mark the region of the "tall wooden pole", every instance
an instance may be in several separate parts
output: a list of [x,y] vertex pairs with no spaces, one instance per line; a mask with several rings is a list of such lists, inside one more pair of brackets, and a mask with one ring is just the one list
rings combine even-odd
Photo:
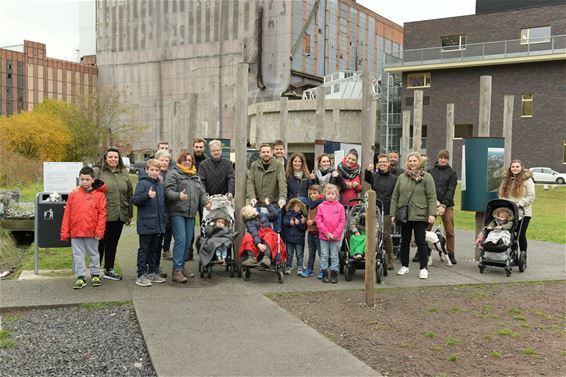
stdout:
[[236,95],[235,112],[235,138],[234,142],[235,158],[235,194],[236,228],[238,235],[235,241],[235,245],[240,245],[241,240],[245,232],[243,221],[239,214],[241,209],[245,205],[246,191],[246,175],[247,170],[246,163],[246,144],[248,137],[248,63],[239,63],[237,69]]
[[[490,133],[490,118],[491,106],[492,84],[492,76],[480,76],[480,89],[479,110],[478,133],[478,137],[489,137]],[[475,229],[477,235],[481,232],[484,225],[485,216],[485,212],[475,212]],[[479,261],[481,251],[477,246],[475,249],[475,260]]]
[[281,97],[280,100],[280,132],[279,137],[284,143],[285,150],[287,153],[288,140],[287,135],[288,113],[288,97]]
[[410,132],[411,112],[407,110],[408,111],[403,111],[402,135],[401,154],[399,162],[400,166],[404,166],[404,162],[407,156],[410,151]]
[[421,153],[422,135],[422,123],[423,101],[423,90],[414,90],[414,107],[413,120],[413,151]]
[[446,117],[446,150],[448,150],[449,156],[452,162],[454,158],[453,153],[454,128],[454,104],[447,104]]
[[505,95],[504,98],[503,130],[504,144],[504,167],[510,166],[512,157],[512,133],[513,119],[514,99],[514,95]]
[[315,158],[315,168],[317,168],[316,163],[318,156],[324,152],[324,137],[325,115],[325,91],[323,86],[318,86],[316,93],[316,119],[315,142],[314,148]]
[[365,260],[365,302],[368,307],[373,307],[375,300],[375,293],[374,289],[376,280],[375,271],[376,260],[375,256],[376,250],[376,225],[377,221],[376,216],[376,195],[375,191],[370,189],[366,193],[367,198],[365,215],[366,219],[366,237]]
[[[362,155],[360,162],[363,170],[371,162],[373,162],[373,148],[375,141],[375,123],[371,123],[372,118],[371,113],[372,109],[375,109],[372,106],[372,84],[368,70],[364,70],[362,74],[362,87],[361,120],[360,122]],[[363,184],[364,191],[369,188],[369,184],[364,181]]]

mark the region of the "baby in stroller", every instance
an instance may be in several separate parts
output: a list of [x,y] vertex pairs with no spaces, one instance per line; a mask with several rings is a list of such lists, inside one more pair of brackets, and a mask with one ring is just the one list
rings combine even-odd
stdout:
[[200,261],[199,266],[207,266],[215,261],[219,264],[224,265],[227,263],[233,263],[232,245],[237,233],[233,231],[234,223],[234,211],[231,201],[221,195],[215,195],[210,197],[211,205],[211,209],[204,212],[201,227],[201,236],[198,249]]
[[511,235],[510,231],[513,227],[513,219],[514,219],[512,211],[507,208],[500,207],[493,210],[493,219],[486,228],[488,234],[483,244],[483,248],[491,248],[502,245],[507,246],[511,243]]
[[365,232],[365,210],[362,206],[358,206],[353,216],[348,219],[348,229],[350,233],[350,255],[356,260],[361,260],[364,258],[365,252],[366,237]]

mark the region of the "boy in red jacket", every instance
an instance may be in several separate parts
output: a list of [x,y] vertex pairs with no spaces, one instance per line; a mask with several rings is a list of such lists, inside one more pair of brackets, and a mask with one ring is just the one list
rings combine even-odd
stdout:
[[94,288],[102,285],[100,277],[100,255],[98,251],[98,241],[104,237],[106,218],[106,200],[105,196],[106,186],[104,182],[94,178],[94,170],[89,167],[83,167],[79,174],[80,189],[70,193],[65,208],[61,229],[61,240],[71,239],[71,244],[73,256],[73,269],[76,275],[77,279],[73,286],[74,289],[80,289],[86,286],[85,277],[86,273],[85,254],[89,256],[91,273],[91,283]]

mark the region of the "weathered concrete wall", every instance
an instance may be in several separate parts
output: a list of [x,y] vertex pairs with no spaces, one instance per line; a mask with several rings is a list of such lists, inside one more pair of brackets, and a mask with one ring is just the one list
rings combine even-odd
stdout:
[[[353,100],[325,100],[326,107],[323,136],[325,140],[352,143],[361,143],[361,99]],[[296,100],[288,102],[288,117],[286,141],[289,145],[289,149],[293,149],[293,145],[301,144],[304,152],[313,152],[316,135],[316,100]],[[264,142],[272,142],[281,136],[279,132],[280,112],[280,101],[253,104],[248,107],[250,143],[257,145]],[[378,127],[376,131],[376,144],[379,140],[379,122],[367,127]],[[379,119],[379,111],[375,119]],[[379,103],[376,109],[380,108]]]

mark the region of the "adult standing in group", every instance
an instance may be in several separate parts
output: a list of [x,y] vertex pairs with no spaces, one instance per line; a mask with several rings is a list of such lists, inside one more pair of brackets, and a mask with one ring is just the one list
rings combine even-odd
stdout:
[[428,260],[428,250],[425,238],[426,229],[428,225],[434,223],[436,212],[436,193],[434,181],[430,173],[425,171],[425,159],[421,157],[419,153],[413,152],[407,156],[405,172],[398,177],[393,193],[392,198],[390,211],[391,221],[395,224],[398,209],[406,205],[408,206],[407,222],[401,225],[401,257],[402,267],[398,270],[397,275],[404,275],[409,273],[409,253],[411,237],[413,232],[417,246],[420,264],[420,269],[419,278],[424,279],[428,278],[428,272],[427,268]]
[[517,205],[519,212],[519,225],[520,229],[518,238],[520,251],[526,253],[527,251],[527,241],[526,234],[528,226],[532,216],[532,204],[535,199],[535,185],[531,173],[525,166],[521,160],[514,159],[511,163],[508,169],[506,169],[503,180],[499,188],[499,198],[512,201]]
[[118,244],[122,231],[124,225],[129,225],[133,216],[133,187],[129,177],[127,168],[124,166],[120,152],[116,147],[109,147],[105,152],[100,162],[95,166],[94,171],[95,178],[101,180],[106,183],[107,191],[105,192],[107,217],[104,238],[99,241],[98,249],[100,254],[100,263],[104,262],[104,270],[103,277],[110,280],[122,280],[122,277],[115,270],[115,258]]
[[383,205],[381,209],[383,216],[383,224],[384,234],[383,232],[384,245],[387,255],[387,270],[394,270],[394,264],[393,245],[391,235],[391,227],[392,229],[391,217],[389,213],[393,191],[397,181],[397,177],[389,171],[389,160],[386,154],[381,154],[378,156],[377,171],[374,173],[374,166],[371,162],[365,172],[364,180],[370,184],[372,189],[376,192],[376,199],[381,201]]
[[205,140],[201,138],[195,138],[193,141],[193,150],[194,164],[197,170],[197,172],[200,167],[200,164],[207,158],[205,154]]
[[332,165],[330,155],[323,153],[317,157],[317,169],[310,174],[311,184],[319,184],[323,189],[325,185],[329,183],[336,185],[341,192],[345,188],[343,179],[342,178],[334,166]]
[[399,157],[399,152],[395,150],[393,150],[388,153],[389,165],[390,165],[389,170],[394,175],[398,176],[404,172],[404,169],[398,165]]
[[203,187],[208,195],[227,195],[230,199],[234,197],[235,191],[235,174],[232,162],[228,159],[222,158],[222,143],[218,140],[213,140],[209,142],[209,150],[211,158],[207,159],[202,162],[198,171]]
[[200,178],[196,173],[193,156],[183,151],[177,159],[176,165],[168,174],[165,183],[165,194],[172,227],[172,231],[174,240],[173,255],[172,282],[185,283],[188,277],[195,277],[185,267],[185,263],[194,234],[195,220],[196,214],[199,208],[208,205],[207,200],[207,196],[201,184]]
[[280,208],[284,207],[286,203],[287,193],[287,185],[284,166],[280,161],[274,158],[272,148],[270,144],[265,143],[260,145],[260,157],[250,165],[247,181],[247,188],[246,192],[248,200],[252,206],[258,205],[263,206],[267,197],[273,202],[277,200]]
[[284,168],[287,166],[287,160],[286,153],[285,144],[283,140],[278,139],[274,141],[273,146],[273,154],[274,158],[278,160],[283,164]]
[[[171,155],[168,149],[159,149],[155,154],[154,158],[159,161],[160,165],[160,173],[158,177],[159,182],[165,187],[165,182],[166,178],[171,166]],[[172,260],[172,254],[170,248],[172,237],[172,232],[170,220],[166,226],[166,232],[162,235],[162,239],[161,243],[162,247],[162,258],[168,260]]]
[[340,201],[344,207],[348,207],[349,200],[359,197],[360,192],[362,191],[361,172],[360,166],[358,164],[358,153],[356,149],[351,149],[341,162],[337,165],[337,170],[343,181],[343,186],[340,193]]
[[[441,217],[445,233],[447,244],[447,250],[450,260],[453,265],[457,263],[455,257],[455,242],[454,219],[454,196],[457,184],[457,174],[451,167],[449,163],[449,152],[446,150],[441,150],[438,155],[438,159],[433,168],[429,171],[433,178],[435,183],[438,213]],[[429,224],[428,230],[431,230],[433,224]]]
[[290,158],[286,170],[287,192],[287,201],[293,198],[297,198],[303,201],[306,201],[308,193],[308,187],[310,183],[310,173],[308,169],[305,156],[301,153],[293,153]]

